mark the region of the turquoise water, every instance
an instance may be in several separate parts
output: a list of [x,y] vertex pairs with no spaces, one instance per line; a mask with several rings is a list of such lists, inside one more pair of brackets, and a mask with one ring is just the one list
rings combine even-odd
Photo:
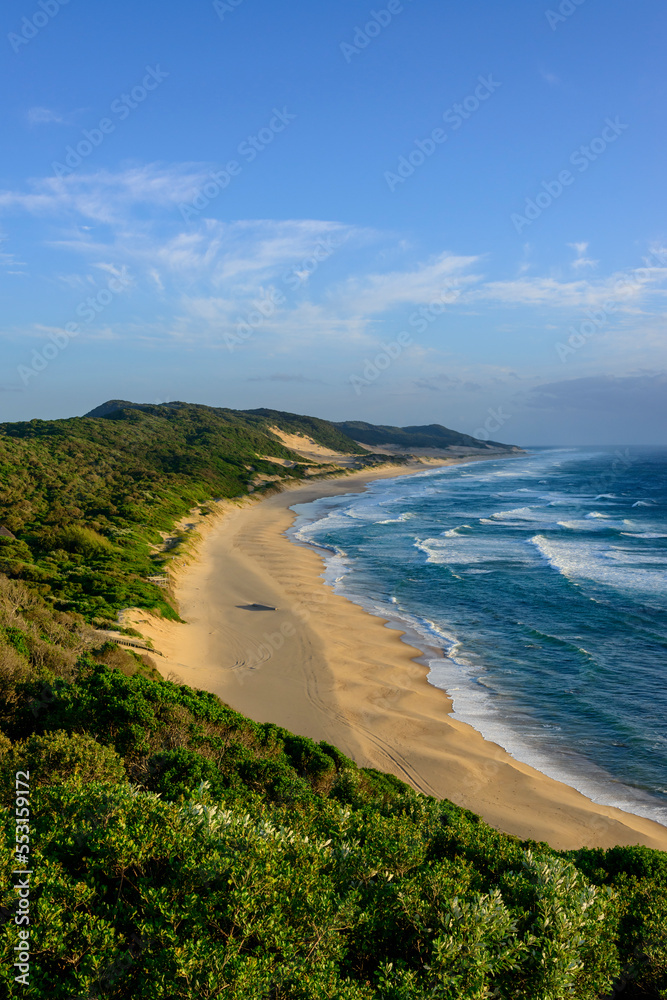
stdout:
[[455,715],[527,763],[580,789],[595,800],[667,822],[667,449],[541,449],[524,457],[470,463],[372,483],[366,493],[327,498],[293,508],[299,516],[291,533],[296,540],[326,549],[326,582],[356,603],[406,629],[409,641],[422,647],[429,662],[429,682],[452,695]]

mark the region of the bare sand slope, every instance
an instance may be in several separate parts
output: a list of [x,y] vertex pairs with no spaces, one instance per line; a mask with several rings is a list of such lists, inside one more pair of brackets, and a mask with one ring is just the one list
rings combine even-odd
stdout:
[[[177,592],[185,625],[156,620],[139,611],[132,614],[134,623],[166,657],[159,664],[163,672],[172,670],[187,684],[216,693],[228,704],[257,721],[271,721],[297,733],[334,744],[360,764],[392,772],[417,789],[470,808],[499,829],[527,838],[545,840],[558,849],[640,843],[667,851],[667,828],[609,807],[596,805],[574,790],[517,761],[468,726],[450,717],[451,703],[446,694],[426,683],[426,667],[414,659],[421,654],[402,641],[400,633],[336,594],[322,584],[323,561],[314,550],[291,543],[284,533],[295,517],[288,507],[326,495],[357,491],[378,474],[365,472],[299,487],[260,501],[226,506],[223,515],[211,524],[201,543],[198,559],[179,573]],[[393,476],[415,471],[402,468],[379,473]],[[261,604],[277,610],[257,610],[252,604]]]

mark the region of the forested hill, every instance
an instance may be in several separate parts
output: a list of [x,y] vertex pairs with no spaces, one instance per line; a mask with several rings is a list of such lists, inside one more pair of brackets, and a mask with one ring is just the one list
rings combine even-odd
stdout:
[[375,425],[359,421],[345,421],[333,425],[344,434],[368,447],[393,447],[409,452],[414,449],[430,449],[443,450],[454,447],[462,447],[476,449],[518,451],[517,447],[493,441],[484,441],[437,424],[401,427]]
[[[309,436],[320,445],[342,453],[361,454],[367,449],[389,446],[408,454],[414,449],[428,449],[443,450],[463,447],[473,451],[504,450],[515,452],[519,450],[515,446],[489,440],[482,440],[437,424],[401,427],[384,425],[375,425],[361,421],[332,422],[318,418],[265,408],[243,411],[205,407],[200,408],[223,416],[227,420],[250,421],[252,426],[270,430],[272,426],[291,434],[301,434]],[[149,411],[154,408],[147,404],[138,404],[113,399],[89,412],[86,417],[103,417],[128,408]],[[175,410],[188,408],[188,404],[175,402],[162,405]]]
[[88,418],[110,417],[117,418],[131,410],[152,414],[160,413],[169,419],[178,422],[186,415],[196,411],[200,419],[208,420],[228,432],[234,427],[241,431],[249,431],[272,436],[271,428],[276,428],[290,434],[306,435],[324,447],[345,454],[362,454],[366,451],[330,422],[314,417],[300,415],[264,408],[245,411],[189,404],[178,401],[160,404],[140,404],[119,400],[111,400],[84,415]]
[[[128,606],[157,607],[165,614],[175,614],[167,596],[151,577],[161,572],[165,559],[153,550],[165,533],[194,506],[273,488],[275,483],[335,472],[340,466],[361,468],[386,461],[386,456],[374,454],[345,433],[343,428],[368,430],[372,425],[338,425],[316,418],[267,409],[242,411],[183,403],[141,404],[113,399],[80,418],[0,424],[0,572],[30,582],[61,610],[76,611],[100,625],[113,621],[121,608]],[[387,440],[384,431],[407,448],[423,438],[407,434],[401,439],[398,429],[374,428],[374,439]],[[469,442],[471,454],[483,453],[485,443],[460,434],[451,440]],[[296,447],[319,447],[317,460],[286,447],[284,440]]]
[[61,610],[74,610],[100,625],[114,620],[119,609],[128,606],[158,607],[164,614],[174,614],[162,590],[148,579],[162,568],[153,548],[191,508],[219,497],[245,496],[260,476],[267,480],[303,478],[309,465],[268,431],[265,419],[233,415],[231,411],[183,405],[110,408],[106,416],[0,424],[0,572],[31,583]]

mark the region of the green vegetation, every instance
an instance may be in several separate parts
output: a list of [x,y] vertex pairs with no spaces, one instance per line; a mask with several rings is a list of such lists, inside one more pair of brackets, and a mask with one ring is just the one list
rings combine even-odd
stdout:
[[254,724],[207,693],[137,674],[128,676],[83,654],[68,679],[32,667],[2,698],[3,841],[2,976],[9,992],[16,900],[11,885],[14,822],[10,781],[16,771],[30,771],[33,856],[32,984],[21,992],[27,997],[206,998],[447,998],[463,1000],[493,996],[514,1000],[604,997],[616,983],[641,983],[648,996],[667,996],[667,855],[641,848],[561,853],[496,832],[467,810],[417,794],[393,777],[358,767],[338,751],[269,724]]
[[[258,456],[290,455],[268,432],[265,416],[227,417],[229,412],[182,406],[111,409],[105,416],[4,426],[1,430],[2,522],[14,537],[0,536],[6,575],[0,574],[0,809],[3,833],[0,851],[0,997],[157,1000],[340,1000],[484,1000],[601,1000],[610,996],[667,998],[667,854],[642,848],[561,852],[497,832],[465,808],[417,794],[393,776],[358,767],[335,748],[244,717],[209,694],[161,678],[151,658],[100,639],[85,621],[96,615],[98,596],[108,614],[128,595],[135,604],[151,561],[150,543],[182,513],[216,495],[242,495]],[[13,982],[16,927],[14,774],[29,771],[31,856],[30,932],[31,970],[28,987]],[[145,590],[145,601],[164,602],[164,595]],[[72,579],[85,571],[87,582],[77,592]]]
[[484,441],[436,424],[422,426],[396,427],[369,424],[361,421],[346,421],[334,425],[341,432],[354,440],[369,446],[377,446],[396,445],[408,451],[415,448],[445,449],[451,446],[467,447],[477,449],[489,449],[487,448],[514,450],[514,446],[507,445],[492,441]]
[[[118,408],[106,403],[104,416],[0,425],[0,523],[9,533],[0,537],[0,572],[29,583],[58,609],[76,611],[95,624],[111,623],[120,609],[130,606],[154,608],[170,618],[177,614],[164,591],[149,580],[176,553],[156,554],[155,548],[177,520],[195,506],[222,497],[244,496],[256,474],[279,475],[286,479],[303,477],[305,463],[270,434],[266,418],[206,407],[183,404]],[[291,469],[270,461],[272,457],[294,461]]]

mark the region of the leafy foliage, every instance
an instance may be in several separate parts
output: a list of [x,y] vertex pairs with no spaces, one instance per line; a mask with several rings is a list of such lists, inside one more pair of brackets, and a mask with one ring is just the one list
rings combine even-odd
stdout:
[[[36,911],[32,925],[33,963],[28,997],[239,998],[418,998],[531,1000],[594,999],[608,995],[616,982],[640,982],[667,996],[664,960],[666,856],[642,847],[563,853],[495,831],[467,810],[420,795],[392,776],[358,767],[335,748],[241,716],[209,693],[137,673],[129,677],[84,653],[72,678],[53,678],[48,699],[32,677],[18,681],[0,749],[7,771],[31,771]],[[14,927],[10,918],[0,934],[5,981],[9,989]],[[0,865],[11,871],[13,815],[3,807],[6,837]],[[15,902],[10,889],[0,901],[9,919]],[[6,787],[2,806],[11,803]]]

